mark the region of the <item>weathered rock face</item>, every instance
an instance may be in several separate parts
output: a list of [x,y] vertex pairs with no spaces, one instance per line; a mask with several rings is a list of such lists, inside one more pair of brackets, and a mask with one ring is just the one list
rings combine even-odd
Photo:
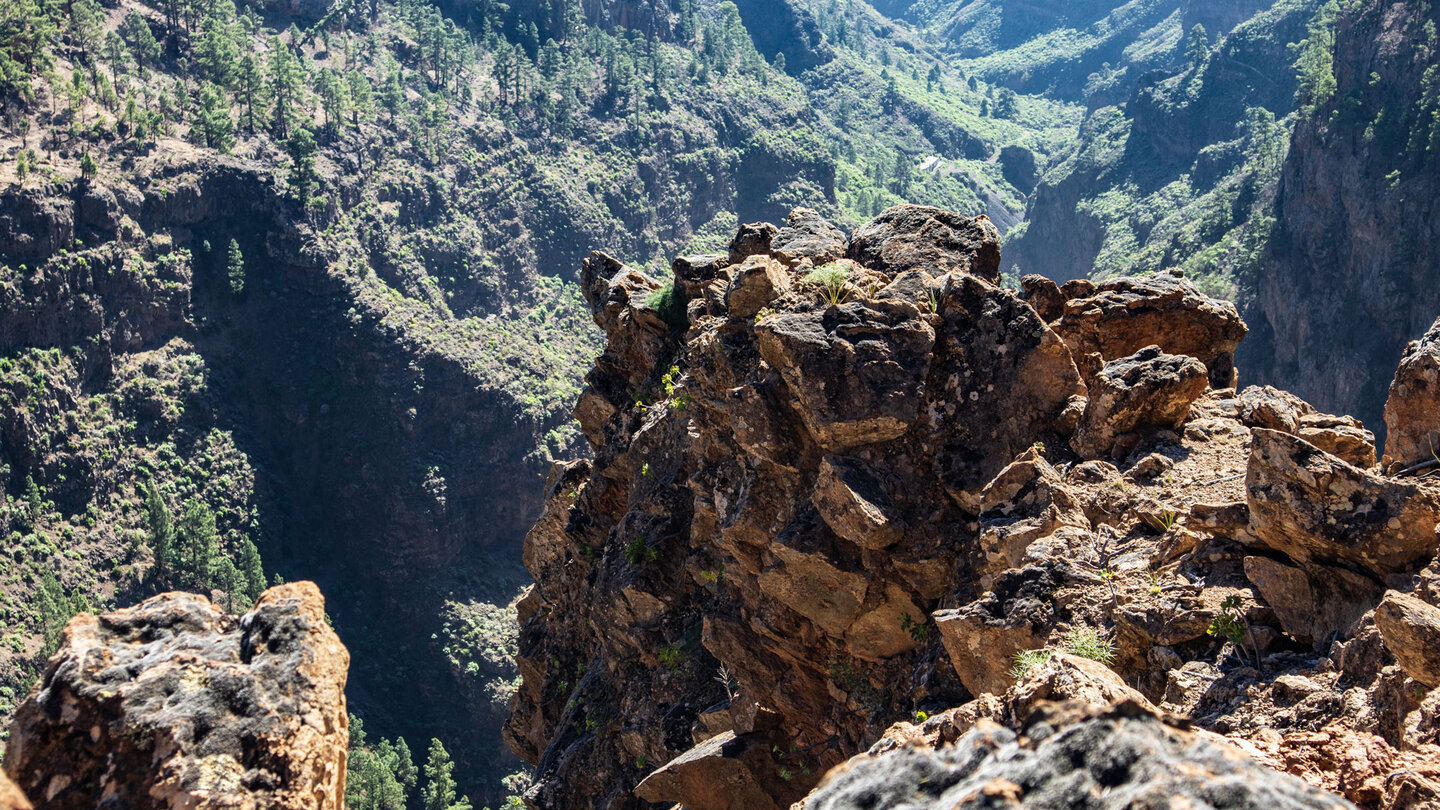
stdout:
[[1126,277],[1105,281],[1092,290],[1076,289],[1080,296],[1067,296],[1063,315],[1054,326],[1078,359],[1097,352],[1106,360],[1123,358],[1153,344],[1168,353],[1193,357],[1205,364],[1214,388],[1234,387],[1236,379],[1234,352],[1249,330],[1232,304],[1207,297],[1186,280],[1163,273],[1139,278]]
[[977,728],[956,743],[936,750],[907,749],[856,762],[837,772],[805,803],[806,810],[875,810],[906,807],[1049,808],[1058,806],[1101,809],[1201,806],[1232,810],[1343,810],[1354,805],[1291,776],[1280,775],[1198,735],[1170,727],[1134,703],[1099,712],[1058,704],[1055,710],[1033,720],[1023,738],[992,724]]
[[1406,468],[1427,462],[1433,464],[1426,469],[1440,469],[1440,320],[1437,320],[1424,337],[1408,346],[1390,388],[1384,411],[1387,433],[1385,448],[1385,462],[1388,467]]
[[[1379,474],[1364,426],[1269,388],[1235,393],[1234,348],[1246,329],[1234,311],[1173,276],[1053,285],[1030,278],[1023,296],[991,283],[992,233],[986,223],[926,209],[899,208],[858,229],[837,260],[831,227],[798,210],[787,227],[744,225],[727,255],[676,260],[676,283],[689,297],[683,333],[635,304],[660,284],[606,258],[586,265],[591,306],[612,342],[592,373],[579,411],[596,459],[556,466],[544,515],[527,537],[526,562],[537,582],[520,604],[522,682],[506,732],[511,747],[538,767],[527,802],[541,810],[675,803],[697,808],[781,808],[804,796],[828,769],[872,744],[898,720],[918,718],[882,745],[951,743],[987,718],[1017,727],[1054,698],[1182,711],[1261,759],[1368,806],[1389,807],[1379,771],[1440,740],[1440,701],[1418,701],[1412,678],[1382,641],[1429,625],[1378,628],[1377,608],[1388,587],[1440,596],[1440,570],[1421,577],[1436,549],[1435,484]],[[1027,807],[1039,785],[1099,780],[1150,799],[1142,775],[1200,807],[1295,801],[1294,807],[1346,807],[1343,799],[1263,784],[1247,764],[1225,764],[1224,791],[1191,779],[1186,756],[1208,768],[1214,752],[1149,720],[1146,733],[1084,731],[1098,745],[1156,753],[1118,776],[1035,757],[1036,778],[993,800]],[[1369,752],[1365,767],[1322,764],[1352,740]],[[1294,735],[1323,728],[1334,736],[1303,749]],[[1045,742],[996,742],[1022,759]],[[1047,661],[1015,685],[1019,656]],[[1417,770],[1404,795],[1421,795],[1430,772]],[[824,260],[831,288],[820,290],[811,271]],[[951,771],[941,792],[973,775]],[[1093,728],[1129,727],[1118,715]]]
[[0,810],[33,810],[33,806],[15,784],[0,770]]
[[229,616],[201,596],[173,592],[104,616],[83,614],[72,620],[35,693],[18,709],[5,759],[5,772],[46,808],[85,810],[111,805],[135,808],[283,808],[287,810],[337,810],[343,806],[348,728],[344,691],[350,656],[326,621],[323,599],[314,584],[303,582],[275,587],[261,595],[253,611],[242,617]]

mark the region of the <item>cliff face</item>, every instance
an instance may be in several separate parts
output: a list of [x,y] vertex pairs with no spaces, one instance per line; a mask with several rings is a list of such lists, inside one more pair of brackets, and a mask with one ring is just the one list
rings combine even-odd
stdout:
[[1431,2],[1407,3],[1370,0],[1340,13],[1335,32],[1333,97],[1297,125],[1278,191],[1275,230],[1268,261],[1262,266],[1252,318],[1258,333],[1244,356],[1247,365],[1267,380],[1290,389],[1328,409],[1352,413],[1378,425],[1389,369],[1396,365],[1407,342],[1421,336],[1440,304],[1430,259],[1440,247],[1440,232],[1435,219],[1437,163],[1435,74],[1440,48],[1435,39],[1440,9]]
[[275,587],[262,595],[251,612],[242,617],[229,615],[199,595],[172,593],[156,597],[132,608],[101,616],[86,614],[72,620],[36,691],[17,712],[4,764],[6,775],[44,807],[65,810],[114,805],[135,808],[283,808],[287,810],[337,810],[343,806],[348,729],[344,692],[349,655],[326,621],[324,601],[314,584],[306,582]]
[[[263,170],[233,159],[204,159],[157,169],[147,182],[122,179],[4,193],[0,229],[5,317],[0,456],[12,492],[23,493],[26,478],[35,481],[42,499],[11,559],[25,574],[9,583],[6,616],[20,628],[49,596],[41,586],[47,571],[66,600],[100,606],[130,603],[172,586],[211,590],[159,573],[141,499],[151,481],[179,518],[190,498],[203,499],[216,516],[219,555],[238,561],[242,540],[256,541],[268,574],[314,578],[342,597],[331,601],[338,628],[357,649],[357,707],[384,733],[446,739],[469,778],[507,774],[517,763],[494,746],[506,701],[487,688],[515,676],[506,660],[467,660],[460,648],[476,640],[452,638],[474,610],[507,603],[525,580],[516,543],[537,514],[547,446],[559,452],[571,444],[537,393],[565,359],[537,326],[526,331],[527,359],[503,362],[511,336],[502,325],[458,318],[430,322],[430,303],[389,293],[387,283],[411,290],[405,271],[377,262],[390,279],[355,271],[345,243],[322,239]],[[0,655],[7,696],[25,697],[27,659],[37,655],[39,638]],[[564,296],[541,288],[532,293],[546,309],[550,328],[568,329]],[[423,229],[433,194],[412,189],[398,208]],[[243,290],[228,275],[224,247],[233,238],[244,255]],[[437,255],[430,269],[441,274],[453,266]],[[247,596],[230,590],[223,598],[249,605]],[[383,241],[387,231],[376,222],[370,232]],[[584,341],[582,323],[569,340]]]
[[[525,558],[537,584],[520,603],[522,684],[506,732],[512,748],[539,768],[527,800],[539,808],[624,807],[671,801],[693,808],[782,807],[804,795],[831,766],[872,744],[894,721],[929,716],[922,730],[887,735],[933,746],[952,743],[983,718],[1019,727],[1043,699],[1134,700],[1163,708],[1236,740],[1253,756],[1368,806],[1403,807],[1385,792],[1384,763],[1424,763],[1439,704],[1405,685],[1430,677],[1426,663],[1396,659],[1433,612],[1440,483],[1379,475],[1373,437],[1354,419],[1327,415],[1274,388],[1237,389],[1233,353],[1247,330],[1234,309],[1170,275],[1066,284],[1026,276],[1022,293],[998,288],[999,249],[992,224],[931,209],[901,206],[846,236],[804,209],[785,226],[745,225],[725,255],[680,257],[672,270],[688,301],[685,321],[645,304],[658,282],[599,253],[581,271],[587,299],[608,340],[576,412],[596,458],[555,466],[544,515],[527,536]],[[1336,744],[1371,746],[1366,763],[1325,764],[1327,742],[1291,733],[1324,730]],[[1434,386],[1401,385],[1396,414],[1430,407]],[[1078,670],[1035,667],[1066,652],[1092,658]],[[1431,349],[1417,346],[1410,379],[1422,379]],[[1381,597],[1407,606],[1387,628]]]

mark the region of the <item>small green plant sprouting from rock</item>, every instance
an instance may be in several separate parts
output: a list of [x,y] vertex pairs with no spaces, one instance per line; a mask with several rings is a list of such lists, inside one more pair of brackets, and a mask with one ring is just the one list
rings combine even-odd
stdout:
[[917,622],[907,613],[901,615],[900,624],[902,629],[917,643],[923,643],[927,640],[929,633],[928,628],[924,621]]
[[848,287],[849,270],[842,265],[831,263],[815,269],[805,275],[801,281],[802,285],[816,288],[825,304],[832,307],[846,303],[850,297],[850,291]]
[[1161,574],[1157,571],[1152,571],[1149,576],[1149,592],[1153,595],[1160,596],[1164,590],[1161,584]]
[[724,579],[724,566],[717,570],[700,570],[699,575],[701,580],[709,584],[717,584]]
[[1068,633],[1063,647],[1064,653],[1093,660],[1108,666],[1113,662],[1115,652],[1114,643],[1101,632],[1090,628],[1074,628]]
[[1144,513],[1143,516],[1147,524],[1157,531],[1164,533],[1169,533],[1179,521],[1180,511],[1170,507],[1166,507],[1154,513]]
[[676,331],[683,330],[688,324],[688,319],[683,292],[676,289],[673,283],[664,286],[652,292],[647,296],[645,304],[659,313],[662,319]]
[[650,466],[648,462],[643,464],[640,472],[642,477],[649,477],[650,473]]
[[661,649],[657,656],[660,664],[671,670],[671,672],[678,672],[684,661],[684,654],[678,645],[671,644]]
[[625,557],[630,564],[637,565],[657,559],[658,555],[656,550],[648,546],[648,538],[644,536],[638,536],[630,541],[625,548]]
[[1220,611],[1212,621],[1207,631],[1208,635],[1229,641],[1245,658],[1250,656],[1243,643],[1248,636],[1254,649],[1254,662],[1258,668],[1260,660],[1258,646],[1255,642],[1243,609],[1243,601],[1238,594],[1229,596],[1222,602]]
[[922,724],[928,721],[929,717],[928,713],[923,711],[916,711],[914,716],[916,724]]
[[648,759],[646,755],[642,753],[643,754],[638,755],[635,761],[635,766],[637,770],[646,770],[648,765]]
[[1033,669],[1047,662],[1053,657],[1054,651],[1048,647],[1039,649],[1023,650],[1015,654],[1013,658],[1015,663],[1010,672],[1011,676],[1017,681],[1022,680]]

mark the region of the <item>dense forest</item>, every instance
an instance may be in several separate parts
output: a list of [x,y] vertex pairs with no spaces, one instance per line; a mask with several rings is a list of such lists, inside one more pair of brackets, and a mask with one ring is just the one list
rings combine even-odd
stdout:
[[[352,652],[352,805],[368,807],[499,805],[524,787],[497,735],[515,680],[515,596],[526,583],[518,543],[538,509],[548,462],[589,451],[569,413],[600,344],[574,279],[580,258],[599,247],[659,277],[669,255],[722,250],[741,222],[782,219],[793,206],[808,205],[847,228],[901,201],[988,215],[1006,235],[1007,279],[1032,271],[1063,278],[1182,269],[1208,291],[1248,303],[1267,266],[1293,131],[1334,108],[1336,22],[1350,11],[1332,2],[1088,2],[1028,17],[1001,1],[619,0],[11,0],[0,7],[0,465],[6,543],[0,565],[0,719],[25,696],[70,615],[178,588],[208,593],[239,612],[273,581],[308,577],[325,585],[336,627]],[[1435,149],[1434,21],[1418,111],[1407,126],[1406,149]]]

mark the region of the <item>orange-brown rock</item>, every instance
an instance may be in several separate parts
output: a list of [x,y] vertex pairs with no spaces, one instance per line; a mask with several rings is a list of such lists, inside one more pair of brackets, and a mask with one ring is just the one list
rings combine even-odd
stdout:
[[1207,297],[1186,280],[1165,273],[1150,276],[1117,278],[1100,283],[1092,293],[1078,297],[1068,296],[1063,315],[1054,327],[1079,358],[1098,352],[1106,361],[1128,356],[1147,346],[1156,345],[1167,353],[1195,357],[1207,367],[1211,385],[1216,388],[1235,387],[1234,351],[1249,331],[1232,304]]
[[1440,415],[1440,320],[1436,321],[1422,338],[1409,344],[1391,385],[1384,411],[1387,433],[1384,457],[1387,467],[1402,469],[1419,463],[1435,461],[1434,469],[1440,469]]
[[6,776],[4,772],[0,770],[0,810],[33,810],[33,806],[28,800],[22,791]]
[[350,656],[326,621],[323,598],[314,584],[302,581],[269,589],[245,617],[231,616],[196,594],[169,593],[103,616],[84,614],[72,619],[37,688],[16,712],[4,771],[47,809],[78,810],[114,806],[139,810],[224,808],[263,810],[338,810],[343,806],[348,728],[344,691]]

